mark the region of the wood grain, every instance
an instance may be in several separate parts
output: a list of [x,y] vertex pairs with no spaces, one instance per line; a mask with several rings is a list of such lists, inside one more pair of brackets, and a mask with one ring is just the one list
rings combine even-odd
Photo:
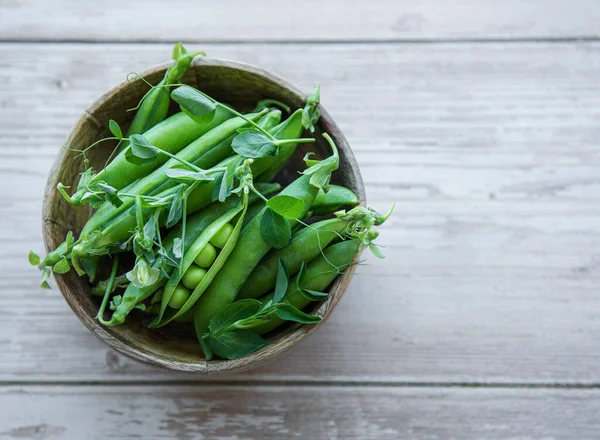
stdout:
[[406,0],[375,0],[368,2],[353,0],[306,0],[301,3],[291,1],[259,0],[250,7],[243,7],[235,0],[222,0],[218,2],[192,2],[181,0],[171,0],[167,7],[163,1],[153,0],[121,2],[116,0],[89,3],[72,0],[59,0],[48,2],[29,0],[8,0],[0,4],[0,38],[6,40],[36,41],[40,40],[119,41],[292,41],[368,41],[430,39],[434,40],[449,39],[569,38],[598,37],[599,8],[597,0],[579,0],[576,5],[566,0],[507,0],[500,2],[492,0],[466,0],[450,1],[426,0],[417,2]]
[[280,439],[286,437],[299,437],[315,439],[450,439],[568,440],[573,439],[588,440],[597,439],[597,415],[600,408],[599,390],[461,389],[452,388],[306,387],[187,386],[102,387],[27,386],[0,388],[0,399],[5,405],[0,415],[0,437],[9,439],[26,438],[79,438],[102,439],[107,438],[130,439],[134,438],[221,439]]
[[[597,80],[600,45],[592,43],[571,44],[316,45],[207,45],[210,54],[250,62],[280,74],[307,90],[317,81],[322,85],[324,103],[357,153],[371,205],[381,210],[396,201],[396,214],[381,234],[388,258],[361,267],[344,301],[319,333],[278,362],[251,375],[252,380],[333,380],[536,383],[597,383],[600,360],[597,343],[600,224],[599,191],[600,86]],[[37,289],[38,274],[27,265],[25,255],[30,248],[41,250],[40,213],[44,182],[54,155],[83,109],[127,73],[165,60],[169,45],[28,45],[26,57],[20,44],[0,45],[0,234],[0,315],[2,319],[0,378],[4,380],[182,380],[141,366],[103,348],[76,319],[56,291],[46,292]]]

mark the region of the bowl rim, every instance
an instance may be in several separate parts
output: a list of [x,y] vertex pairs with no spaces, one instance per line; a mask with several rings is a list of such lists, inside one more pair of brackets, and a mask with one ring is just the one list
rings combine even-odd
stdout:
[[[273,360],[317,330],[325,321],[346,291],[360,257],[359,252],[348,270],[336,278],[330,289],[330,295],[318,308],[314,314],[324,319],[319,323],[312,325],[298,325],[282,334],[262,348],[244,357],[232,360],[210,360],[186,361],[174,360],[134,345],[124,340],[99,323],[76,303],[65,291],[70,290],[63,275],[54,275],[57,286],[66,301],[80,321],[97,337],[109,347],[132,359],[173,371],[212,374],[241,372],[264,364]],[[251,64],[222,58],[197,57],[192,64],[195,74],[199,68],[216,66],[239,70],[261,76],[294,94],[304,102],[306,95],[299,88],[284,78]],[[361,205],[366,205],[366,197],[364,185],[357,162],[347,141],[339,128],[324,107],[320,104],[321,116],[319,123],[335,140],[341,154],[345,156],[356,184],[358,196]],[[53,200],[60,196],[56,190],[58,173],[61,168],[66,152],[65,148],[59,148],[46,182],[42,213],[43,235],[46,251],[52,250],[55,245],[49,232],[54,222],[50,216]],[[91,122],[100,127],[93,113],[107,101],[115,98],[130,85],[130,81],[124,80],[97,98],[83,113],[71,130],[65,142],[66,147],[70,145],[84,124]],[[173,62],[166,62],[153,66],[138,75],[144,78],[164,72]]]

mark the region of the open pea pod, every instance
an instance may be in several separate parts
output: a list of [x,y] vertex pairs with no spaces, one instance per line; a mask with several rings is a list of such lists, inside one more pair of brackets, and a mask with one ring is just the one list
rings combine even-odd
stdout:
[[[161,307],[159,315],[148,327],[153,328],[158,328],[183,315],[190,310],[206,289],[222,267],[236,245],[243,225],[243,221],[248,208],[248,195],[244,193],[242,202],[239,206],[229,211],[211,224],[203,232],[190,247],[183,257],[181,269],[173,272],[165,287],[161,302]],[[226,243],[204,277],[181,308],[177,310],[167,307],[175,289],[200,252],[221,229],[225,225],[237,217],[237,221]]]

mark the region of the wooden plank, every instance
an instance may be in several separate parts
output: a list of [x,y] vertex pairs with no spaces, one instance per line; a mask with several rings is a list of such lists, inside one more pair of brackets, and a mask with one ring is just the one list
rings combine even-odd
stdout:
[[[397,213],[381,233],[388,258],[361,266],[346,298],[320,332],[281,360],[244,378],[259,380],[484,382],[597,383],[600,363],[597,340],[599,220],[598,204],[600,88],[597,81],[599,44],[463,45],[425,45],[217,45],[208,47],[210,53],[262,65],[309,89],[316,80],[322,84],[324,101],[357,151],[372,206],[382,210],[396,201]],[[58,293],[37,290],[38,274],[27,265],[25,255],[30,248],[41,249],[40,210],[45,178],[54,154],[77,117],[90,102],[127,73],[164,60],[168,45],[31,45],[7,44],[0,46],[0,226],[0,313],[2,320],[0,380],[179,380],[188,378],[146,368],[105,349],[76,320]]]
[[0,38],[5,40],[130,41],[321,41],[367,41],[427,39],[548,38],[598,37],[598,0],[580,0],[575,7],[567,0],[536,1],[507,0],[502,2],[465,0],[440,2],[435,0],[414,1],[402,0],[378,0],[367,2],[355,0],[303,1],[301,6],[293,1],[260,0],[251,7],[240,8],[240,4],[234,0],[223,0],[211,3],[174,0],[167,3],[158,0],[121,2],[114,0],[91,3],[72,0],[60,0],[49,3],[30,0],[13,0],[0,5]]
[[89,438],[93,426],[91,438],[222,439],[280,439],[284,437],[300,437],[318,439],[483,439],[597,439],[597,415],[600,408],[599,390],[460,389],[452,388],[307,387],[187,386],[101,387],[28,386],[0,388],[0,398],[4,409],[0,414],[0,437],[9,439],[24,438]]

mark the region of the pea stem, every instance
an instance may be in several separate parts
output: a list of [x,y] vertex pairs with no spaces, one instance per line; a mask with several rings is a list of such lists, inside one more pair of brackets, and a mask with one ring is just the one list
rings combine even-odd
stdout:
[[105,321],[103,317],[106,306],[108,302],[109,297],[112,290],[116,275],[119,259],[119,254],[116,254],[113,260],[113,264],[111,272],[104,295],[100,308],[96,317],[103,325],[107,325],[109,321]]

